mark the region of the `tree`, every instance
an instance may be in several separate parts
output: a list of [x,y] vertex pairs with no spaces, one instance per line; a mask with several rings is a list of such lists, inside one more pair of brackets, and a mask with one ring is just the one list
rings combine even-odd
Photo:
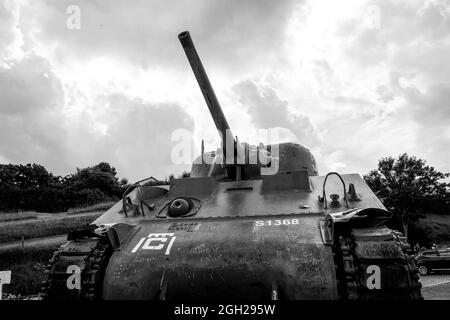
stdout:
[[0,164],[0,210],[15,210],[20,209],[29,210],[33,209],[42,190],[50,188],[50,186],[59,183],[58,177],[55,177],[42,166],[34,163],[32,164],[23,165],[5,164]]
[[55,177],[42,166],[34,163],[32,164],[22,165],[4,164],[0,164],[0,183],[2,187],[25,189],[32,188],[37,188],[48,185],[54,181]]
[[426,164],[426,161],[404,153],[396,159],[390,157],[382,158],[378,164],[378,168],[369,172],[364,178],[369,186],[383,202],[385,206],[395,214],[401,222],[404,230],[405,236],[408,236],[408,223],[417,220],[422,214],[450,208],[450,194],[449,189],[450,185],[442,180],[449,177],[449,173],[442,173],[438,171],[433,167]]
[[77,168],[77,172],[69,177],[65,178],[65,183],[71,190],[78,191],[85,189],[97,189],[104,193],[107,196],[120,196],[122,191],[120,184],[116,175],[117,173],[114,167],[111,167],[107,162],[102,162],[94,166],[81,169]]
[[190,172],[184,171],[183,171],[181,175],[180,174],[178,178],[189,178],[190,176]]

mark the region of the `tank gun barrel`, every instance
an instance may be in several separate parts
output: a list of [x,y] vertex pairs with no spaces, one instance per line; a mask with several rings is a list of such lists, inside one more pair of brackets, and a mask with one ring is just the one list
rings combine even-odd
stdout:
[[189,31],[184,31],[178,35],[179,40],[184,50],[200,88],[218,131],[220,132],[222,141],[222,147],[224,155],[226,155],[226,144],[235,140],[224,114],[215,94],[205,70],[194,45],[191,37]]

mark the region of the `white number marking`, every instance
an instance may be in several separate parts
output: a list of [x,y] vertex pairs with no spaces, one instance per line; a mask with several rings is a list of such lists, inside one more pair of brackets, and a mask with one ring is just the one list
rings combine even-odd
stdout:
[[[164,245],[167,240],[167,238],[148,238],[144,245],[143,244],[142,249],[159,250],[161,250],[164,246]],[[151,242],[161,242],[160,244],[156,245],[150,245]]]
[[290,225],[294,225],[299,224],[299,219],[288,219],[280,220],[276,219],[278,220],[261,220],[255,221],[255,227],[270,226]]
[[136,245],[131,252],[134,253],[138,250],[141,245],[145,240],[147,238],[141,238],[137,244]]
[[169,243],[165,252],[165,255],[169,255],[170,253],[171,248],[176,238],[177,237],[172,237]]
[[[166,247],[165,255],[169,255],[172,246],[176,238],[173,233],[150,233],[147,238],[141,238],[132,250],[131,252],[134,253],[140,249],[143,250],[162,250]],[[170,237],[170,241],[168,241]]]

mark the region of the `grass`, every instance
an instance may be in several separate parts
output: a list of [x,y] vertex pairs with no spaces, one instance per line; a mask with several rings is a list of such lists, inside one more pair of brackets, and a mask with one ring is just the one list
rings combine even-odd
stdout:
[[11,270],[11,283],[3,285],[3,294],[26,295],[34,295],[39,293],[41,287],[41,283],[44,279],[44,271],[47,264],[53,253],[57,248],[54,246],[47,247],[38,249],[34,248],[26,248],[22,250],[16,249],[0,253],[0,270]]
[[72,231],[88,225],[101,215],[101,213],[93,215],[75,216],[69,216],[44,219],[38,219],[29,222],[25,221],[13,224],[0,224],[0,242],[8,242],[21,240],[22,236],[26,239],[56,235],[66,234]]
[[446,246],[450,244],[450,215],[443,215],[429,214],[422,218],[417,221],[410,226],[410,235],[418,240],[424,241],[430,243],[434,243],[440,246]]
[[[4,213],[0,213],[0,243],[21,240],[22,236],[26,239],[65,234],[90,224],[105,211],[115,204],[115,202],[104,202],[92,206],[73,209],[69,210],[68,215],[63,215],[53,214],[48,218],[37,219],[40,214],[32,212]],[[11,270],[11,284],[3,285],[3,293],[15,295],[35,295],[39,293],[41,289],[41,283],[44,278],[44,271],[47,264],[53,253],[58,248],[54,244],[48,245],[47,244],[37,247],[26,247],[23,249],[16,249],[0,251],[0,270]],[[94,212],[101,211],[97,214],[87,215],[76,215],[83,213]]]
[[17,221],[25,220],[36,219],[37,218],[37,214],[34,212],[16,212],[12,213],[0,213],[0,223],[4,222]]
[[[91,223],[105,211],[112,207],[116,203],[112,201],[108,201],[85,207],[71,209],[65,214],[52,214],[29,212],[7,213],[0,213],[0,243],[4,242],[8,242],[21,240],[22,236],[26,239],[56,235],[65,234],[71,231],[78,229]],[[99,212],[98,214],[86,215],[80,216],[81,213]],[[19,222],[14,224],[6,223],[15,221]]]
[[90,212],[99,211],[105,211],[111,208],[117,201],[107,201],[109,202],[104,202],[89,206],[82,207],[78,208],[69,209],[67,213],[70,214],[74,214]]

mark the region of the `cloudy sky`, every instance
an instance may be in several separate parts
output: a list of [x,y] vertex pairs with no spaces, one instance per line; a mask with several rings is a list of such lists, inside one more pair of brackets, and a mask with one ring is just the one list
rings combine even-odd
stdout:
[[[395,156],[405,152],[421,157],[440,170],[450,172],[450,1],[405,0],[391,1],[241,1],[230,0],[132,1],[54,0],[0,1],[0,163],[40,163],[56,174],[67,174],[76,168],[107,161],[116,167],[120,176],[132,181],[151,175],[158,177],[181,172],[190,166],[171,163],[171,152],[176,142],[171,140],[172,131],[182,128],[193,132],[193,145],[198,153],[201,139],[205,137],[207,147],[213,150],[218,141],[216,131],[177,37],[178,32],[189,30],[234,133],[244,137],[259,128],[283,127],[283,139],[301,143],[314,152],[322,175],[330,170],[364,173],[375,167],[380,156]],[[71,4],[80,9],[80,29],[67,28],[73,13]]]

